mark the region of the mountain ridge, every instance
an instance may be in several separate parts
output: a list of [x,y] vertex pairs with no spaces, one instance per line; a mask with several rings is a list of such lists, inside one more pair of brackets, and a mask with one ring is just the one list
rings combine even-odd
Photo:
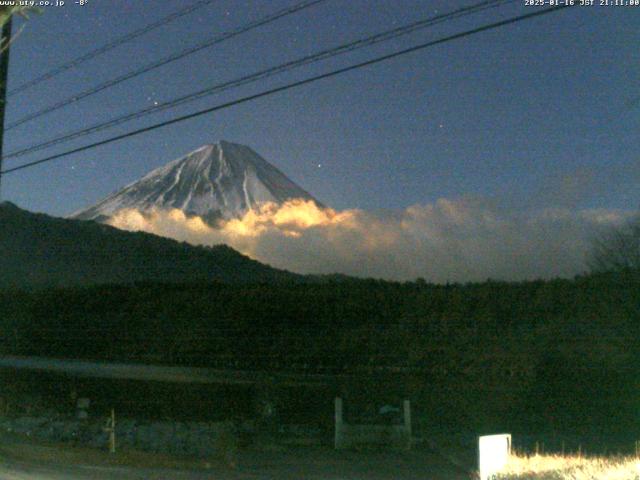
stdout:
[[52,217],[45,214],[28,212],[9,202],[0,203],[0,288],[15,287],[51,287],[144,282],[150,281],[171,283],[201,281],[218,281],[232,283],[275,282],[302,281],[304,277],[287,271],[274,268],[251,259],[225,245],[210,247],[196,246],[143,232],[127,232],[101,223]]

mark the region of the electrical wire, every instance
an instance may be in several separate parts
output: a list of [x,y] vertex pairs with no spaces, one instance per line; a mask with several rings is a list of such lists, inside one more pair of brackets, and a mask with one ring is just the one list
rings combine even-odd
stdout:
[[55,68],[29,81],[25,82],[7,93],[8,97],[27,90],[64,72],[74,68],[96,57],[116,48],[158,28],[168,24],[180,18],[214,2],[216,0],[199,0],[193,4],[177,11],[153,23],[122,36],[108,43],[85,54]]
[[218,93],[260,80],[307,65],[370,46],[397,38],[437,24],[514,2],[516,0],[488,0],[447,13],[427,18],[377,34],[322,51],[229,81],[217,84],[181,97],[149,107],[77,130],[34,145],[9,152],[4,158],[8,159],[23,156],[56,145],[63,143],[144,117]]
[[562,10],[571,6],[567,4],[544,9],[485,25],[469,30],[424,43],[372,59],[308,78],[254,94],[175,118],[79,147],[1,171],[0,175],[11,173],[29,168],[81,152],[128,138],[217,111],[285,91],[372,65],[438,45],[479,33],[491,30]]
[[138,69],[126,73],[84,91],[77,93],[58,102],[33,113],[27,115],[7,125],[5,131],[11,130],[19,126],[70,105],[146,73],[210,47],[237,36],[273,22],[279,19],[324,2],[328,0],[305,0],[290,7],[279,10],[274,13],[228,32],[222,33],[196,45],[143,66]]

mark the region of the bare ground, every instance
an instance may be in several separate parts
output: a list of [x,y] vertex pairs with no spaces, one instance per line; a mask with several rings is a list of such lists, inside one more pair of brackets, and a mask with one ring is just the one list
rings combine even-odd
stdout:
[[114,480],[130,479],[151,480],[198,480],[205,479],[228,480],[260,479],[357,480],[361,479],[374,480],[453,480],[470,478],[468,474],[434,452],[423,449],[406,452],[376,451],[336,451],[327,447],[284,447],[265,450],[244,450],[237,454],[235,468],[219,460],[192,459],[130,451],[113,454],[97,450],[36,442],[16,436],[3,436],[0,440],[0,478],[7,480]]

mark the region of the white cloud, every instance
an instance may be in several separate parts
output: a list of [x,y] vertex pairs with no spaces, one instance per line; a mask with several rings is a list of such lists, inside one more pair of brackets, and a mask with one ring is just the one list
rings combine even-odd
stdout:
[[511,211],[477,198],[464,198],[455,200],[441,199],[428,205],[414,205],[394,214],[382,215],[355,209],[340,211],[320,208],[311,202],[293,200],[282,205],[266,204],[258,211],[248,212],[243,218],[224,222],[214,229],[198,217],[187,218],[180,210],[141,212],[133,210],[120,211],[110,222],[112,226],[129,230],[140,230],[196,244],[214,245],[224,243],[260,261],[301,273],[343,273],[351,275],[405,280],[421,277],[434,282],[482,280],[488,278],[511,280],[575,275],[585,270],[585,258],[590,239],[597,228],[622,221],[630,213],[608,210],[573,210],[561,208],[522,212]]

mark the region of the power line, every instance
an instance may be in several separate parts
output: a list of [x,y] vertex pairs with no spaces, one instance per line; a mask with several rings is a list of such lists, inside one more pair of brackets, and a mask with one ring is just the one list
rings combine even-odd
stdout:
[[6,129],[7,131],[86,98],[126,81],[163,66],[242,34],[275,21],[289,15],[327,1],[328,0],[305,0],[290,7],[282,9],[261,19],[235,29],[215,36],[201,43],[143,66],[137,70],[131,71],[67,98],[33,113],[25,116],[9,124]]
[[168,24],[205,6],[211,4],[214,0],[199,0],[193,4],[177,11],[153,23],[115,39],[115,40],[74,59],[51,70],[33,79],[22,84],[8,92],[8,96],[27,90],[62,73],[78,66],[81,64],[135,39],[160,27]]
[[217,84],[170,101],[111,119],[34,145],[10,152],[5,159],[18,157],[100,131],[171,108],[191,102],[214,94],[241,86],[310,64],[366,47],[391,40],[431,26],[509,3],[513,3],[516,0],[488,0],[447,13],[427,18],[345,44],[308,55],[295,60],[229,81]]
[[545,9],[499,21],[459,33],[424,43],[366,61],[355,64],[302,80],[247,96],[202,110],[116,136],[34,161],[1,171],[0,175],[15,172],[94,148],[148,132],[160,128],[204,115],[210,113],[254,100],[345,73],[352,71],[434,46],[476,34],[544,15],[570,7],[569,4]]

